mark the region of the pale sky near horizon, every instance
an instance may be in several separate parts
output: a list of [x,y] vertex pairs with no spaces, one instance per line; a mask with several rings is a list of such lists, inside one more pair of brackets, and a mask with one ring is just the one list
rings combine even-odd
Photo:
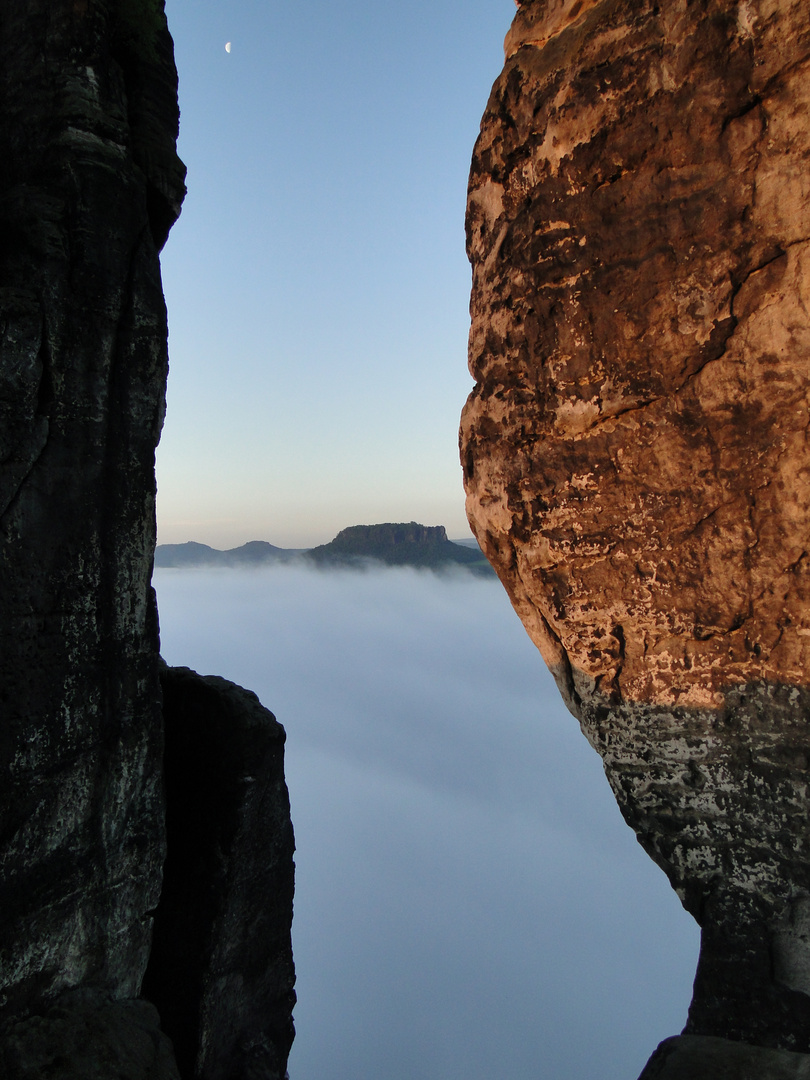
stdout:
[[413,520],[446,526],[451,537],[468,536],[457,448],[458,416],[472,384],[466,368],[470,271],[464,248],[464,210],[469,160],[489,91],[503,64],[502,42],[515,11],[513,0],[415,0],[405,5],[356,0],[283,4],[273,0],[166,0],[180,76],[181,129],[179,151],[189,169],[189,196],[161,258],[170,324],[170,370],[167,417],[158,454],[158,538],[163,544],[193,540],[227,548],[256,538],[291,547],[319,544],[350,524]]

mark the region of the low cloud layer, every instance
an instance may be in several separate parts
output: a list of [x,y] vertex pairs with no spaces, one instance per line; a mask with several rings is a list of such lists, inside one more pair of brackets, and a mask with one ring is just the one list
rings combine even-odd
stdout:
[[620,1080],[633,1080],[660,1039],[679,1032],[685,1021],[698,947],[698,931],[619,815],[596,755],[585,741],[498,584],[462,573],[448,578],[418,571],[329,572],[281,566],[262,570],[165,570],[156,572],[163,653],[168,662],[224,676],[253,689],[287,728],[287,775],[297,839],[294,945],[298,975],[297,1038],[290,1061],[291,1080]]

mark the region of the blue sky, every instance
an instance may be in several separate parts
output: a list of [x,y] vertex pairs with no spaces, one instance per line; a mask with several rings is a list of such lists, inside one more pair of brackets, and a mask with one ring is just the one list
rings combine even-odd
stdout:
[[189,169],[189,196],[161,259],[171,327],[168,414],[158,455],[159,542],[198,540],[221,548],[260,538],[288,547],[322,543],[348,524],[410,519],[446,525],[451,536],[467,535],[457,445],[458,416],[471,384],[466,365],[470,273],[464,250],[464,206],[470,157],[487,97],[502,64],[502,40],[515,12],[513,0],[415,0],[403,5],[356,0],[286,3],[258,0],[166,0],[180,75],[181,132],[179,150]]

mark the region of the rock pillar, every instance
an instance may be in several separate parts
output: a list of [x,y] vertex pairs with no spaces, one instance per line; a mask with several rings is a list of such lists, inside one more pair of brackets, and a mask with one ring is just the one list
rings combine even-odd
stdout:
[[599,752],[623,814],[702,928],[702,946],[688,1033],[810,1053],[810,727],[810,196],[810,29],[805,2],[794,0],[524,0],[506,40],[506,65],[492,92],[471,166],[467,228],[473,276],[470,368],[476,383],[462,417],[461,448],[469,522],[587,737]]
[[166,318],[157,256],[184,198],[184,169],[174,152],[178,121],[176,71],[162,3],[147,0],[6,0],[0,7],[0,817],[0,1008],[13,1012],[74,986],[91,985],[121,997],[136,996],[145,967],[164,851],[160,763],[162,744],[156,619],[150,584],[155,531],[154,453],[163,419],[167,362]]

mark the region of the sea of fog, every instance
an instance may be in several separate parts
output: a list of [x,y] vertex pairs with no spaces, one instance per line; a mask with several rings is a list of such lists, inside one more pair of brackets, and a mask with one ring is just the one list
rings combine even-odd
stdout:
[[682,1030],[699,946],[697,929],[619,815],[597,757],[560,701],[556,688],[497,581],[462,573],[447,578],[413,570],[325,571],[280,567],[257,570],[157,570],[163,654],[168,662],[227,677],[254,690],[287,729],[286,770],[297,842],[294,943],[297,977],[296,1040],[288,1066],[293,1080],[634,1080],[659,1040]]

